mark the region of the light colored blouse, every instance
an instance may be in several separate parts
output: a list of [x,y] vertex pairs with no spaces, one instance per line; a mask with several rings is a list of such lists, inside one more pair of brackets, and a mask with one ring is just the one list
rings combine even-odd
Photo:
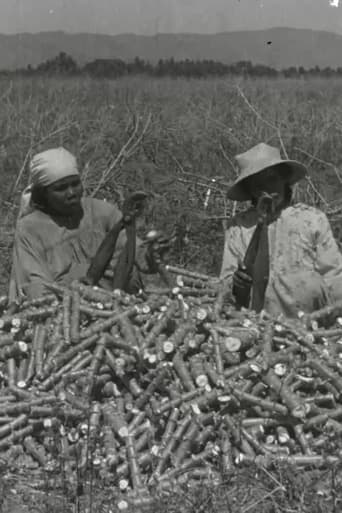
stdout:
[[[342,299],[342,256],[333,235],[328,219],[324,213],[315,208],[300,203],[284,209],[276,220],[269,225],[270,275],[265,298],[265,310],[274,315],[296,316],[299,311],[310,312],[336,300]],[[246,211],[236,215],[231,225],[226,232],[221,273],[221,277],[227,279],[227,284],[231,287],[233,274],[243,259],[252,235],[255,229],[257,220],[256,210],[252,208]]]
[[[82,198],[82,204],[84,215],[77,226],[66,226],[64,221],[62,225],[58,219],[50,216],[39,210],[35,210],[18,221],[15,234],[13,253],[13,262],[9,292],[9,301],[15,301],[21,294],[25,294],[28,298],[35,298],[51,291],[46,288],[46,283],[69,284],[74,280],[80,279],[86,275],[89,265],[105,235],[121,217],[121,212],[116,206],[101,200],[90,198]],[[126,241],[125,231],[122,231],[119,236],[113,261],[117,259]]]

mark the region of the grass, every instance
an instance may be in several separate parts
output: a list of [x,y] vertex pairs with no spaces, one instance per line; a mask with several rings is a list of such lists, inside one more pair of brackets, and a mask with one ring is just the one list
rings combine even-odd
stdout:
[[[207,180],[214,177],[228,183],[237,175],[233,156],[262,141],[279,147],[290,156],[308,164],[311,180],[302,184],[296,192],[297,197],[328,211],[341,204],[342,176],[342,81],[338,79],[275,80],[213,80],[153,79],[140,77],[113,81],[97,81],[85,79],[4,79],[0,81],[0,294],[7,290],[13,234],[21,192],[28,182],[28,161],[33,153],[61,144],[77,154],[87,194],[101,186],[96,196],[119,201],[126,189],[141,188],[151,193],[151,199],[140,229],[155,227],[170,232],[175,224],[189,227],[189,244],[176,247],[170,256],[172,262],[216,275],[220,269],[223,238],[222,224],[215,218],[230,212],[233,206],[226,201],[222,186],[211,195],[208,208],[204,207]],[[225,477],[218,490],[208,486],[191,493],[187,488],[166,499],[156,497],[156,504],[150,511],[201,511],[245,513],[262,511],[277,512],[324,512],[341,510],[342,470],[301,472],[291,468],[277,468],[270,473],[250,467]],[[36,489],[25,473],[18,475],[6,467],[0,481],[0,512],[86,511],[92,498],[91,511],[113,512],[113,487],[98,489],[96,483],[91,491],[85,486],[86,492],[81,499],[73,492],[66,498],[57,487]],[[341,221],[339,214],[329,216],[336,235],[340,241]]]
[[[107,169],[112,166],[114,171],[96,196],[117,199],[127,187],[143,188],[153,193],[143,226],[157,226],[170,231],[175,222],[185,220],[190,225],[190,244],[174,255],[178,262],[213,273],[218,273],[223,237],[220,223],[213,220],[203,220],[203,216],[221,216],[231,205],[225,203],[222,191],[212,196],[206,211],[203,206],[206,189],[195,183],[204,178],[219,177],[227,183],[234,178],[236,172],[233,156],[262,141],[284,148],[290,157],[299,159],[309,166],[313,182],[301,185],[300,196],[312,204],[336,201],[340,199],[342,177],[340,173],[342,118],[342,82],[318,79],[309,81],[291,80],[254,80],[237,82],[230,80],[156,80],[140,78],[115,81],[21,79],[10,82],[4,79],[0,83],[0,175],[2,180],[0,193],[1,225],[1,290],[6,287],[13,230],[21,191],[27,185],[28,175],[27,162],[33,153],[57,145],[63,145],[77,154],[88,194],[94,190]],[[116,158],[130,137],[131,142],[120,160]],[[144,127],[146,132],[140,141]]]
[[[173,491],[163,494],[153,493],[153,501],[144,508],[131,506],[126,510],[130,513],[140,513],[144,511],[151,513],[163,512],[168,513],[267,513],[340,513],[342,504],[342,468],[323,471],[312,469],[305,471],[286,465],[281,465],[270,471],[253,465],[248,468],[239,469],[231,473],[222,475],[221,484],[209,483],[189,486],[185,483]],[[35,471],[28,473],[22,471],[18,474],[8,474],[1,479],[2,494],[1,501],[1,512],[6,513],[75,513],[111,513],[119,513],[120,496],[116,487],[112,485],[105,486],[93,476],[91,485],[89,479],[83,477],[81,486],[65,486],[61,488],[42,479],[35,484]]]

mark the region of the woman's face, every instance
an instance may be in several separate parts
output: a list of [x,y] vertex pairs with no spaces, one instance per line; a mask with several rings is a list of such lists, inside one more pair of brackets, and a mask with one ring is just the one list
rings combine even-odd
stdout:
[[80,211],[81,204],[81,200],[83,193],[83,187],[79,176],[71,176],[62,179],[47,187],[46,190],[46,197],[48,208],[59,215],[73,215]]
[[286,192],[286,181],[282,172],[278,169],[271,167],[260,174],[250,176],[246,182],[246,186],[250,195],[253,199],[257,199],[264,193],[272,194],[275,198],[275,204],[280,205],[284,201]]

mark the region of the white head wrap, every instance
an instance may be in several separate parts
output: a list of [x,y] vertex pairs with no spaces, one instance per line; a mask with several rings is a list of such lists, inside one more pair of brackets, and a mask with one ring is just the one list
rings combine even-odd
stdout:
[[62,147],[48,150],[35,155],[30,162],[30,185],[23,191],[20,205],[19,218],[23,217],[34,210],[34,206],[31,201],[31,194],[32,190],[35,186],[46,187],[66,177],[79,175],[77,163],[75,156]]

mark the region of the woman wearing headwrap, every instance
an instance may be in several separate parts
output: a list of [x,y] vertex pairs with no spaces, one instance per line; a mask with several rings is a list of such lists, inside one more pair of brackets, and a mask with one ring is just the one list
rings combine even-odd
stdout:
[[[13,253],[13,263],[10,284],[9,296],[10,302],[16,301],[23,295],[32,299],[49,292],[48,283],[64,285],[85,277],[92,259],[106,234],[122,217],[120,210],[114,205],[101,200],[83,196],[83,189],[75,157],[64,148],[55,148],[35,155],[30,164],[31,185],[24,191],[15,234]],[[120,232],[113,259],[114,264],[125,244],[125,232]]]
[[[342,257],[332,233],[329,222],[325,214],[319,210],[301,203],[291,205],[292,185],[305,177],[307,170],[301,163],[290,160],[282,160],[278,149],[262,143],[235,158],[240,166],[240,175],[228,192],[228,197],[235,201],[252,201],[252,207],[234,217],[225,234],[225,242],[221,272],[221,277],[226,279],[228,287],[232,292],[238,306],[244,306],[259,311],[263,309],[274,315],[296,316],[299,311],[311,312],[342,297]],[[263,208],[267,203],[271,208]]]

